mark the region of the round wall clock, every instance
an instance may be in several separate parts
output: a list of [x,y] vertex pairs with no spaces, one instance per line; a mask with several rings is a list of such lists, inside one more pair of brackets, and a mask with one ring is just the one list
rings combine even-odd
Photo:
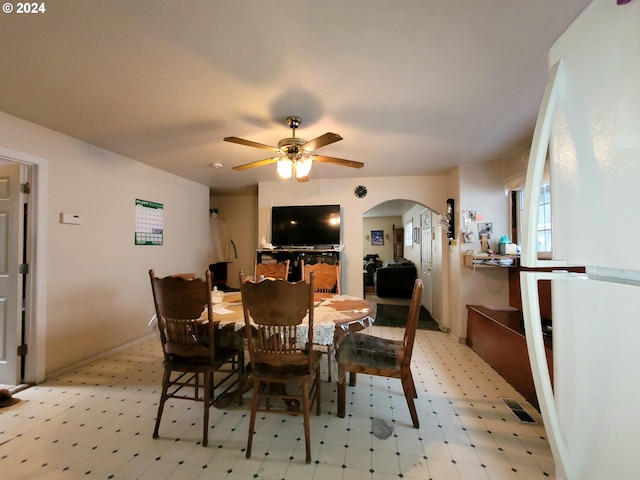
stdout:
[[356,187],[354,192],[355,194],[358,198],[362,198],[366,196],[367,194],[367,188],[364,186],[360,185]]

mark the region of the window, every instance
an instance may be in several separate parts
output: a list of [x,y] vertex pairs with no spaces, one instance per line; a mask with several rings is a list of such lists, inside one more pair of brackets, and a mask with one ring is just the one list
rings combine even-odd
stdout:
[[552,241],[551,208],[550,185],[544,185],[542,189],[539,206],[538,220],[537,251],[540,252],[552,252]]
[[[542,189],[539,203],[537,237],[537,250],[540,257],[550,258],[552,250],[552,230],[550,185],[546,184]],[[523,238],[524,201],[524,190],[512,191],[512,231],[514,239],[514,243],[519,243],[518,240]]]

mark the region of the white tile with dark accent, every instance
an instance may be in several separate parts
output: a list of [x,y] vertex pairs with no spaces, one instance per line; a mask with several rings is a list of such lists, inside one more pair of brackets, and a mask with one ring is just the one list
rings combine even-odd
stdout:
[[[418,396],[416,403],[421,428],[413,429],[399,380],[359,375],[356,387],[347,387],[347,417],[337,418],[337,390],[334,383],[322,383],[322,416],[311,418],[312,464],[304,463],[304,435],[301,416],[265,414],[257,417],[252,458],[246,459],[245,454],[251,393],[246,393],[244,406],[232,405],[224,409],[210,408],[209,447],[201,447],[202,404],[175,400],[167,402],[158,440],[152,438],[162,373],[160,345],[153,337],[54,379],[14,394],[23,401],[0,411],[0,468],[3,478],[22,479],[112,479],[195,480],[208,479],[245,480],[313,479],[354,480],[428,479],[439,480],[529,480],[554,478],[554,466],[543,426],[520,423],[499,397],[515,398],[538,423],[540,414],[469,348],[441,332],[418,329],[412,368]],[[373,434],[372,421],[375,417],[394,429],[386,439]],[[370,333],[401,339],[402,329],[374,326]]]

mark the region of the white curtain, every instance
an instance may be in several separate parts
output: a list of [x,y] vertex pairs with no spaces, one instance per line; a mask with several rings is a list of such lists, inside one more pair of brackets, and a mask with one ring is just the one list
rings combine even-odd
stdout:
[[214,212],[210,215],[209,236],[210,234],[209,251],[209,263],[212,264],[222,262],[232,262],[236,259],[235,250],[225,221]]

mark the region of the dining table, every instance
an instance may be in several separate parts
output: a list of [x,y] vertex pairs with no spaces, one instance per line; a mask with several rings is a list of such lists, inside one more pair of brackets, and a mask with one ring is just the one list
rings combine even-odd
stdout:
[[[364,298],[355,296],[317,292],[314,296],[314,308],[313,341],[314,345],[337,347],[345,336],[352,332],[360,331],[373,325],[376,315],[376,304],[368,301]],[[214,304],[212,309],[214,321],[221,335],[219,340],[221,344],[236,342],[238,338],[244,337],[245,322],[240,292],[226,292],[221,302]],[[308,330],[308,315],[297,329],[298,341],[302,343],[306,342]],[[214,401],[214,406],[221,408],[227,405],[234,397],[234,392],[228,392]],[[250,388],[250,383],[246,382],[245,389]],[[206,317],[205,311],[202,317]]]
[[[376,313],[376,304],[361,297],[318,292],[314,296],[314,312],[313,343],[317,345],[337,345],[346,334],[364,329],[374,324]],[[243,331],[246,326],[243,312],[241,292],[225,292],[222,302],[213,305],[213,317],[218,329],[225,330],[231,329],[235,332]],[[298,328],[299,341],[304,342],[307,337],[308,327],[308,314]]]

